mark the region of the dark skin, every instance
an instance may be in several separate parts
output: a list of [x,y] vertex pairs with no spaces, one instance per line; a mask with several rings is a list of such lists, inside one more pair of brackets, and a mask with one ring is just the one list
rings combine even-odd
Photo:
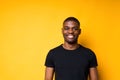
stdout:
[[[70,50],[74,50],[79,47],[79,45],[77,41],[79,36],[81,32],[80,26],[74,21],[67,21],[63,24],[62,33],[64,38],[64,42],[62,46],[66,49]],[[45,80],[53,80],[54,70],[54,68],[50,67],[46,67],[45,72]],[[89,68],[89,79],[92,80],[98,80],[97,69],[96,67],[91,67],[93,68]]]
[[63,24],[62,33],[64,38],[64,42],[63,47],[69,50],[73,50],[79,47],[78,43],[77,42],[79,36],[81,32],[80,26],[75,22],[73,21],[68,21]]

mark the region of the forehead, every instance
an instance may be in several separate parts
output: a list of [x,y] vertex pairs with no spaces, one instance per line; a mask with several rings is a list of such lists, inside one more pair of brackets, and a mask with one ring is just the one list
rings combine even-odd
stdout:
[[74,26],[78,27],[79,26],[77,22],[73,21],[68,21],[64,22],[63,26]]

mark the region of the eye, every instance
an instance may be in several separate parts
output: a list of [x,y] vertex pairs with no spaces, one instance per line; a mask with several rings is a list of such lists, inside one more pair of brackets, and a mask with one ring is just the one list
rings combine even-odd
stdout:
[[64,27],[63,29],[65,30],[69,30],[69,27]]
[[78,27],[74,27],[73,30],[75,31],[80,29]]

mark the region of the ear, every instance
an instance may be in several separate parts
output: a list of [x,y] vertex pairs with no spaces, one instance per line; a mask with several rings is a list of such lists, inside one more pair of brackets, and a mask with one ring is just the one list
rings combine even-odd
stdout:
[[63,28],[61,28],[61,32],[63,33]]
[[79,36],[81,33],[81,29],[79,29]]

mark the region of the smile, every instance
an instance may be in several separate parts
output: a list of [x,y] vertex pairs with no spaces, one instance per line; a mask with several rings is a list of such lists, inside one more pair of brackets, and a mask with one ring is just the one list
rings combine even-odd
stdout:
[[74,36],[72,35],[68,35],[68,38],[74,38]]

